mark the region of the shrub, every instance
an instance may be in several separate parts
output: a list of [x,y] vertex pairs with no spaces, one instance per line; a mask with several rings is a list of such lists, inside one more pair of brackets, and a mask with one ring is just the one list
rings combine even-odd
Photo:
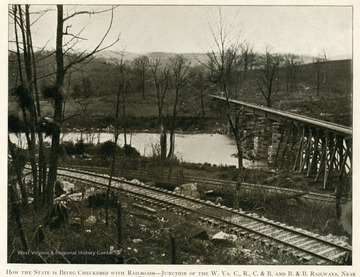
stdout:
[[127,144],[123,147],[124,155],[127,157],[137,158],[140,157],[140,153],[135,148],[130,145]]
[[101,156],[108,157],[113,154],[116,148],[116,147],[115,143],[109,140],[101,144],[99,149],[99,153]]
[[81,140],[75,144],[75,148],[76,154],[81,155],[85,153],[86,146],[83,141],[84,140]]
[[70,142],[65,142],[61,144],[62,148],[64,149],[66,154],[70,156],[76,155],[77,153],[76,154],[76,149],[74,143]]

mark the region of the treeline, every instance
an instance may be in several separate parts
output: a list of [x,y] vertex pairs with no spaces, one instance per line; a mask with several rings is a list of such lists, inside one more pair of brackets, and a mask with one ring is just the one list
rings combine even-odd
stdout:
[[[235,77],[240,77],[240,81],[237,81],[238,89],[233,93],[233,97],[244,100],[248,99],[259,104],[271,105],[271,93],[269,89],[270,81],[277,92],[284,93],[292,93],[312,91],[319,96],[323,90],[325,96],[328,91],[344,94],[350,94],[351,88],[351,60],[329,61],[322,57],[313,58],[313,62],[305,64],[300,56],[289,54],[284,55],[267,53],[263,54],[250,52],[250,55],[244,51],[242,59],[243,66],[239,64],[240,73]],[[116,61],[122,59],[119,53],[119,59],[113,58],[96,58],[79,65],[79,69],[69,72],[65,79],[67,97],[75,99],[83,99],[91,97],[102,98],[112,97],[116,92],[118,86],[117,81],[119,73]],[[128,94],[140,96],[144,99],[154,97],[154,84],[149,66],[149,58],[154,57],[165,65],[170,58],[176,55],[156,53],[156,55],[142,55],[130,60],[124,60],[125,70],[128,78]],[[192,84],[187,88],[192,100],[198,102],[196,107],[198,111],[204,112],[201,106],[201,89],[205,94],[218,93],[222,90],[214,84],[216,77],[209,67],[204,63],[204,54],[199,54],[199,60],[195,63],[197,55],[187,59],[192,61],[191,67],[192,73]],[[51,72],[55,65],[52,52],[36,53],[39,79],[42,86],[51,83],[55,71]],[[15,53],[9,52],[9,89],[14,88],[19,82],[19,71],[17,67]],[[268,72],[263,71],[268,68]]]

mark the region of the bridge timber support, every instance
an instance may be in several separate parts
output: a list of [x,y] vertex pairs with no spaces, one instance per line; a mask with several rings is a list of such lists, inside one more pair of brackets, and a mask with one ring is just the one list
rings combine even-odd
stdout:
[[[228,99],[218,96],[212,96],[221,112],[229,112],[229,108],[234,109],[241,109],[241,113],[242,143],[244,151],[253,151],[257,158],[267,158],[269,166],[279,170],[287,170],[296,173],[301,173],[317,182],[322,182],[322,189],[337,188],[337,183],[345,178],[351,179],[352,169],[352,128],[345,126],[275,109],[259,106],[236,100]],[[333,182],[333,186],[328,185]]]

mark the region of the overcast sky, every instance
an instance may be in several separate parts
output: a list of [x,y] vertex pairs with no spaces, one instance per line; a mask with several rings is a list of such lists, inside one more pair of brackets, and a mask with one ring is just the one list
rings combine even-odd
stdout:
[[[227,6],[220,9],[227,22],[233,24],[233,32],[239,35],[240,41],[245,41],[254,47],[254,51],[262,51],[267,46],[271,46],[275,52],[302,54],[315,56],[325,50],[330,59],[343,58],[351,58],[352,52],[352,8],[348,6]],[[129,52],[144,53],[156,51],[184,53],[209,51],[213,45],[209,26],[214,24],[213,19],[218,17],[219,7],[201,6],[120,6],[115,9],[113,26],[107,42],[114,41],[120,32],[120,40],[112,49],[116,51],[124,50]],[[110,12],[94,15],[80,15],[67,22],[70,27],[69,32],[76,34],[85,27],[81,36],[87,39],[79,42],[77,46],[80,49],[89,49],[99,41],[106,30],[110,21]],[[56,16],[55,6],[51,6],[53,10],[41,17],[33,26],[33,37],[34,45],[41,47],[47,43],[49,48],[54,48],[55,44]],[[31,11],[48,8],[50,6],[32,6]],[[65,6],[64,10],[71,14],[74,10],[74,6]],[[88,6],[77,6],[75,10],[79,11],[90,8]],[[9,23],[9,39],[13,34],[13,26]],[[101,10],[108,7],[94,6],[93,10]]]

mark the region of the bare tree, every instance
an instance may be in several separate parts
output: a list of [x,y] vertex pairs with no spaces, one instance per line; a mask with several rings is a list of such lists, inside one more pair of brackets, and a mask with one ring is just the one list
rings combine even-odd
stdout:
[[284,56],[285,61],[284,62],[284,66],[286,74],[286,91],[291,93],[294,89],[296,85],[297,79],[297,75],[300,67],[303,63],[302,59],[297,55],[289,53]]
[[115,61],[116,66],[118,71],[118,92],[116,92],[120,95],[119,99],[121,106],[122,118],[123,124],[124,146],[128,145],[127,140],[127,115],[126,111],[127,105],[127,96],[131,90],[130,69],[129,65],[125,62],[123,53],[120,59],[120,60]]
[[[121,96],[122,94],[124,98],[125,91],[124,93],[124,75],[123,77],[124,66],[123,57],[122,57],[119,63],[119,83],[117,92],[116,96],[115,109],[115,113],[113,122],[114,128],[114,148],[112,154],[111,166],[110,171],[108,185],[106,194],[105,213],[105,218],[106,226],[108,226],[109,222],[108,213],[109,215],[108,209],[109,211],[109,203],[110,193],[113,175],[114,175],[116,159],[117,155],[117,146],[119,134],[120,126],[120,110]],[[125,146],[126,144],[126,129],[124,133],[125,139]],[[125,112],[125,103],[123,103],[124,109]]]
[[170,88],[170,70],[167,65],[163,66],[160,59],[154,59],[156,60],[149,59],[149,66],[155,86],[156,90],[156,97],[158,112],[158,121],[160,128],[160,153],[161,159],[165,160],[167,151],[167,142],[166,135],[167,129],[164,118],[164,110],[165,98]]
[[207,78],[206,74],[207,69],[204,66],[200,65],[199,66],[193,67],[191,69],[193,77],[192,86],[200,98],[201,114],[202,117],[205,117],[204,95],[204,94],[206,90],[209,86],[207,82]]
[[271,107],[273,94],[274,84],[282,59],[281,55],[271,53],[271,49],[267,46],[264,54],[259,57],[259,67],[260,75],[257,79],[258,88],[265,99],[267,107]]
[[174,89],[175,94],[174,97],[173,109],[170,126],[169,125],[170,137],[170,141],[169,152],[167,158],[171,160],[174,156],[175,144],[175,134],[176,124],[178,109],[179,102],[182,95],[184,89],[188,82],[191,77],[189,70],[191,63],[188,59],[181,55],[177,55],[173,58],[170,58],[169,63],[170,68],[172,73]]
[[250,71],[252,71],[254,64],[256,60],[256,55],[253,50],[253,47],[248,43],[244,43],[246,44],[242,44],[241,49],[241,56],[243,64],[243,78],[244,80],[247,79],[249,70]]
[[74,66],[90,58],[95,54],[112,46],[119,40],[119,38],[107,46],[101,47],[105,39],[111,30],[113,21],[113,8],[109,10],[111,13],[110,22],[107,30],[95,48],[89,52],[85,50],[77,55],[74,55],[72,59],[65,64],[64,58],[64,54],[72,50],[75,45],[68,46],[69,42],[66,43],[66,49],[64,49],[64,36],[72,36],[71,42],[74,38],[76,43],[80,39],[79,35],[74,35],[68,32],[71,25],[64,26],[67,22],[67,21],[76,16],[84,14],[92,14],[95,12],[83,11],[76,11],[72,14],[66,17],[64,17],[63,5],[57,5],[57,20],[56,43],[56,75],[55,84],[49,89],[44,94],[53,100],[54,106],[54,111],[53,118],[54,126],[53,130],[48,178],[47,191],[48,196],[47,201],[48,204],[52,203],[53,197],[52,191],[57,177],[58,157],[60,142],[60,133],[62,121],[63,95],[64,78],[67,72]]
[[313,63],[313,66],[316,79],[316,86],[317,96],[319,96],[321,87],[321,77],[323,74],[323,83],[325,83],[326,79],[326,75],[325,66],[327,59],[326,53],[327,52],[323,51],[322,55],[318,55],[318,56],[312,59]]
[[226,115],[231,131],[234,136],[237,145],[239,174],[239,180],[240,182],[243,166],[242,143],[240,125],[240,119],[241,111],[229,101],[231,97],[235,96],[237,91],[242,84],[233,82],[241,80],[235,77],[241,72],[240,65],[242,44],[239,39],[240,37],[238,33],[233,30],[232,24],[226,24],[225,20],[225,16],[222,15],[221,9],[218,9],[218,15],[214,19],[214,25],[209,24],[210,31],[216,48],[206,53],[208,57],[209,63],[204,65],[210,70],[211,74],[212,82],[220,88],[225,98],[228,111],[227,111]]
[[[41,113],[37,80],[37,71],[34,51],[32,41],[31,27],[32,23],[30,19],[30,6],[13,5],[10,14],[14,21],[15,43],[19,77],[20,84],[14,89],[14,93],[17,97],[22,113],[22,118],[25,128],[25,135],[27,140],[33,180],[34,205],[37,210],[41,201],[40,195],[46,181],[46,167],[44,155],[43,139],[39,120]],[[38,149],[39,159],[37,164],[36,157],[36,135],[38,138]],[[17,33],[19,29],[21,36]],[[39,170],[36,168],[38,163]]]
[[139,79],[140,87],[141,87],[142,95],[143,99],[145,99],[145,87],[146,81],[148,77],[149,65],[149,59],[146,55],[142,55],[142,56],[135,58],[133,61],[134,70],[137,78]]

